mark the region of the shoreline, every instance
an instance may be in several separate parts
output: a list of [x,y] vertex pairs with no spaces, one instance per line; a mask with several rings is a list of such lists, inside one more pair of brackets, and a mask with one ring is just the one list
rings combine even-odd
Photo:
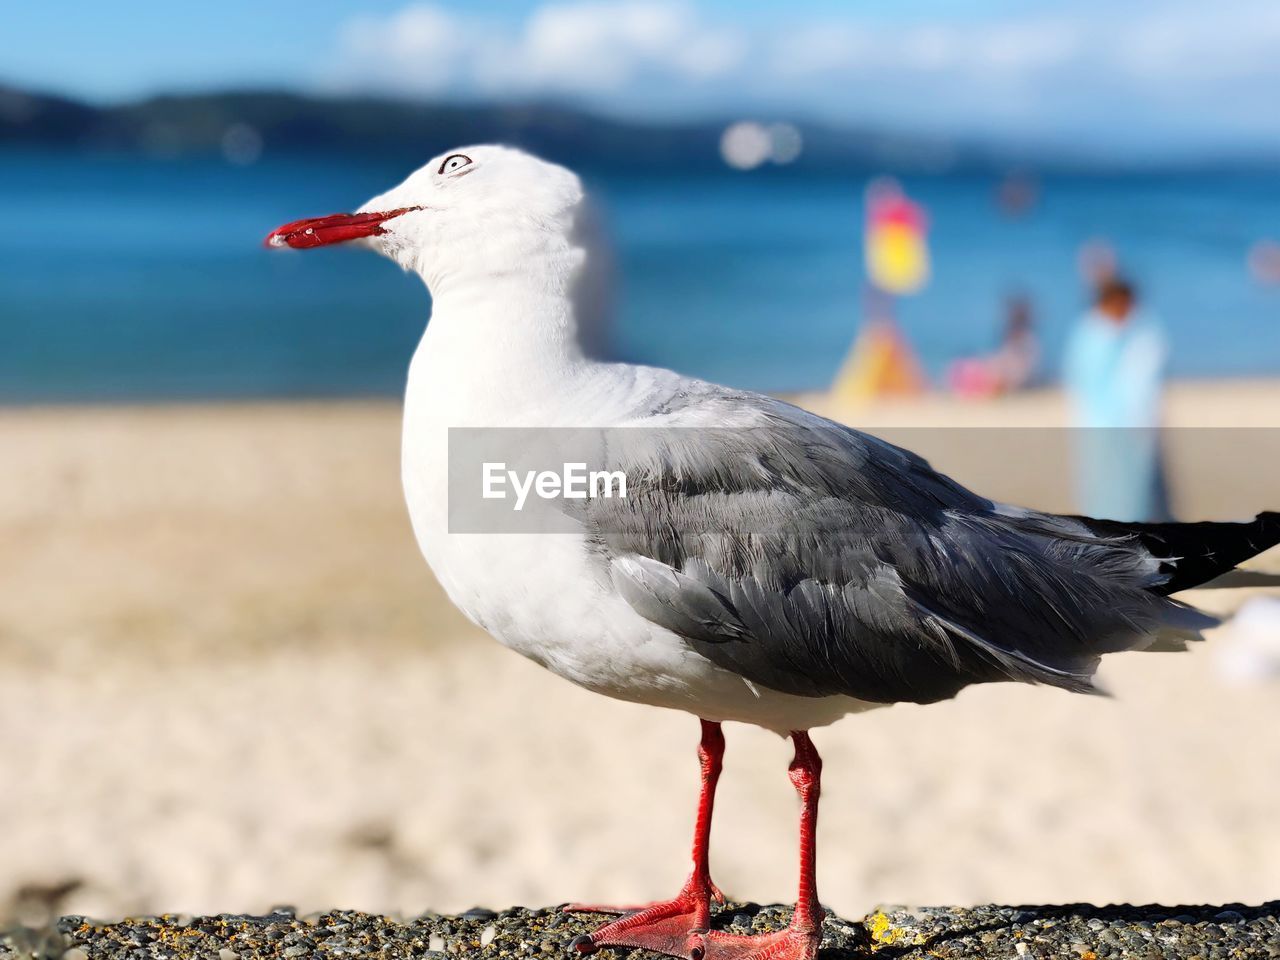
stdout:
[[[893,423],[898,416],[913,419],[912,411],[929,410],[941,405],[954,406],[974,415],[979,424],[1012,419],[1015,424],[1024,420],[1026,410],[1051,410],[1065,422],[1062,386],[1049,384],[990,398],[962,398],[939,389],[927,389],[918,394],[883,398],[860,407],[836,401],[823,389],[759,391],[838,419],[865,412],[876,423]],[[67,413],[95,411],[131,411],[268,408],[367,407],[401,406],[402,394],[398,391],[343,394],[318,394],[85,399],[77,398],[39,400],[23,399],[0,400],[0,419],[18,414]],[[1244,402],[1274,392],[1280,396],[1280,374],[1268,375],[1184,377],[1166,380],[1171,426],[1231,425],[1218,416],[1196,412],[1195,408],[1209,391],[1227,401]],[[1249,425],[1280,426],[1280,408],[1270,415],[1264,411],[1249,411]]]

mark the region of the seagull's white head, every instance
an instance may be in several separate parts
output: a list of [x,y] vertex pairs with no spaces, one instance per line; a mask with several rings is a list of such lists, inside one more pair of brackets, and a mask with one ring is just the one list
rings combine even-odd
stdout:
[[469,338],[477,352],[492,354],[495,343],[505,343],[515,355],[531,350],[560,350],[566,355],[604,353],[611,300],[611,264],[580,179],[571,171],[513,148],[491,145],[460,147],[435,157],[400,184],[369,201],[354,213],[324,216],[285,224],[266,237],[268,247],[309,248],[353,241],[376,250],[423,277],[433,297],[432,326],[438,330],[452,329]]
[[268,247],[308,248],[358,240],[423,276],[436,296],[452,285],[487,281],[521,270],[558,273],[575,272],[585,255],[590,226],[585,193],[579,178],[567,169],[513,148],[494,145],[461,147],[435,157],[399,185],[372,199],[355,213],[324,216],[288,223],[266,237]]

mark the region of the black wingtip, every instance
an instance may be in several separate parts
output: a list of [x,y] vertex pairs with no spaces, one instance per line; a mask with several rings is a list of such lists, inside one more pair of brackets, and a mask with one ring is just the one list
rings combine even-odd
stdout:
[[1253,521],[1239,522],[1149,523],[1127,523],[1078,517],[1095,534],[1108,537],[1133,536],[1155,557],[1161,560],[1161,569],[1167,579],[1151,589],[1156,593],[1166,595],[1206,583],[1232,570],[1239,564],[1280,543],[1280,511],[1263,511]]
[[1200,523],[1167,525],[1181,530],[1165,531],[1161,539],[1167,541],[1174,558],[1170,579],[1159,591],[1166,594],[1201,585],[1231,571],[1239,564],[1280,543],[1280,512],[1265,511],[1258,514],[1252,522],[1238,523]]
[[1257,542],[1258,548],[1255,553],[1260,553],[1280,543],[1280,512],[1274,511],[1263,511],[1257,515],[1253,524],[1257,529]]

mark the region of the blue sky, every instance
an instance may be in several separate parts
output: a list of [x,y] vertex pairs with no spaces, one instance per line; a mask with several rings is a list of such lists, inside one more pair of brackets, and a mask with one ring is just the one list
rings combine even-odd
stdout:
[[[111,4],[46,0],[12,5],[5,13],[0,38],[0,78],[107,101],[167,89],[266,83],[305,88],[323,82],[326,64],[340,47],[344,27],[364,17],[389,17],[412,7],[434,6],[460,17],[473,17],[516,28],[548,3],[538,0],[440,0],[434,3],[415,3],[410,0],[223,0],[214,4],[176,3],[171,0],[120,0]],[[886,3],[817,0],[793,6],[811,16],[847,20],[852,9],[862,19],[895,21],[956,19],[956,3],[944,0]],[[711,16],[765,29],[790,15],[782,12],[789,4],[726,0],[704,0],[685,5]],[[973,0],[964,17],[1016,9],[1019,4],[1005,0]],[[1025,0],[1024,6],[1044,6],[1036,0]]]
[[815,0],[806,3],[709,0],[227,0],[213,3],[137,0],[103,3],[45,1],[8,5],[0,35],[0,80],[109,102],[158,91],[263,86],[325,92],[370,91],[405,96],[458,99],[558,99],[628,115],[763,113],[1068,145],[1105,138],[1117,149],[1205,152],[1280,148],[1280,2],[1265,0],[1132,2],[1017,0]]

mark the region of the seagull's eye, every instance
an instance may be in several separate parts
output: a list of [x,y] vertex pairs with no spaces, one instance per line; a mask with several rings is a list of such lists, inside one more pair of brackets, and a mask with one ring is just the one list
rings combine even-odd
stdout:
[[471,158],[461,154],[453,154],[444,159],[439,169],[438,173],[442,175],[454,172],[472,163]]

